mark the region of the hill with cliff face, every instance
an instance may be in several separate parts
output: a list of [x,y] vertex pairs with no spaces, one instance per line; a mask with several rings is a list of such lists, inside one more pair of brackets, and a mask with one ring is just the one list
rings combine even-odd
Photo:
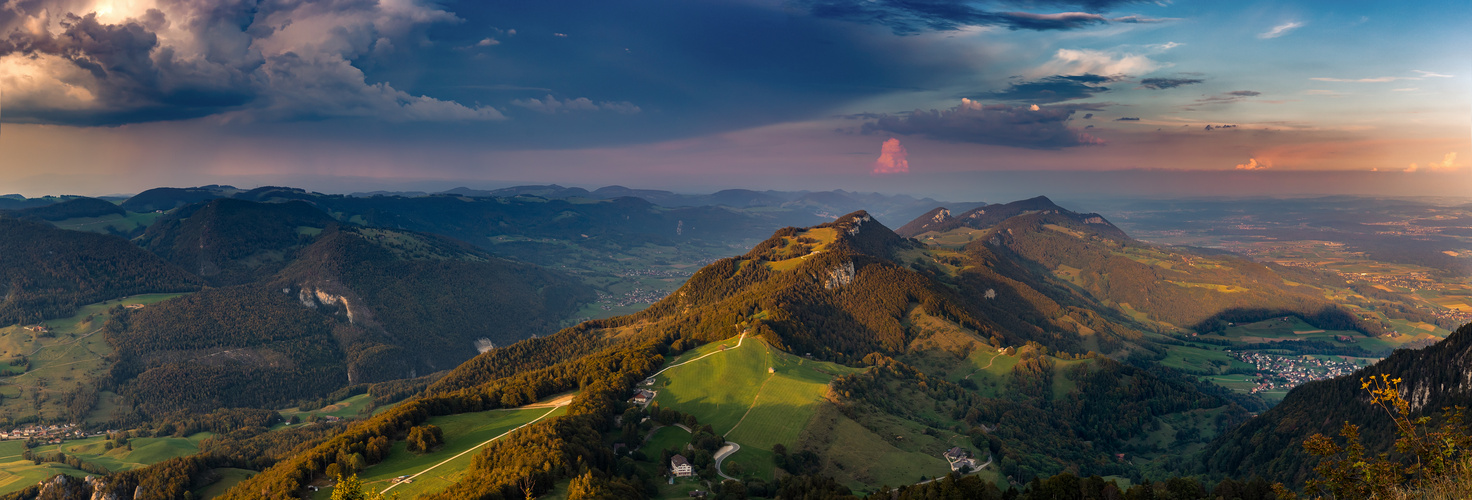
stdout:
[[[897,235],[861,211],[822,226],[783,229],[745,254],[708,265],[670,296],[638,314],[596,321],[487,352],[457,367],[417,399],[370,421],[363,429],[398,427],[421,411],[439,415],[511,406],[568,390],[580,390],[568,414],[497,443],[466,467],[462,480],[432,498],[476,498],[515,478],[520,463],[549,463],[544,489],[568,478],[564,463],[612,464],[610,440],[638,449],[649,430],[621,404],[635,384],[664,366],[672,368],[654,379],[658,408],[686,415],[742,447],[721,465],[727,473],[766,482],[786,473],[822,473],[858,488],[903,484],[950,470],[941,453],[959,445],[977,456],[977,466],[992,455],[993,480],[1021,480],[1071,469],[1104,474],[1139,475],[1143,469],[1117,460],[1118,452],[1169,468],[1161,443],[1193,451],[1246,413],[1211,387],[1160,377],[1151,371],[1088,353],[1092,350],[1126,353],[1140,334],[1071,302],[1059,303],[1011,276],[1026,272],[996,254],[935,251]],[[277,466],[237,488],[236,492],[289,492],[320,471],[306,458]],[[379,431],[365,431],[307,452],[308,457],[331,453]],[[658,462],[659,450],[649,449],[630,463]],[[778,443],[798,458],[789,460],[772,451]],[[693,453],[698,466],[711,465],[710,454]]]
[[323,231],[281,272],[252,283],[212,289],[117,316],[109,326],[109,340],[118,350],[111,379],[150,416],[178,409],[198,410],[221,407],[272,407],[302,398],[317,398],[343,386],[412,377],[450,368],[488,348],[557,330],[563,320],[591,297],[574,280],[530,266],[505,261],[466,244],[429,235],[381,229],[333,226]]

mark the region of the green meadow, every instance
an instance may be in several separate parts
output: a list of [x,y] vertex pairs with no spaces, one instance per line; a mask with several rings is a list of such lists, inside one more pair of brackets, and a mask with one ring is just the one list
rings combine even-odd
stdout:
[[[367,487],[380,491],[390,486],[394,478],[405,475],[412,476],[454,457],[459,456],[408,483],[394,487],[390,492],[407,499],[439,491],[457,482],[472,463],[482,444],[524,424],[543,417],[550,418],[565,414],[567,406],[552,408],[534,408],[507,410],[497,410],[433,417],[427,423],[441,427],[446,444],[429,453],[419,454],[407,451],[405,440],[393,443],[391,452],[385,460],[358,473]],[[330,497],[332,488],[325,488],[315,494],[313,498],[325,499]]]
[[[103,374],[109,368],[104,358],[113,352],[100,331],[110,317],[109,310],[118,305],[146,305],[177,297],[183,294],[144,294],[82,306],[70,317],[44,321],[50,333],[41,333],[28,329],[36,325],[13,325],[0,328],[0,365],[5,367],[4,376],[0,376],[0,417],[16,418],[29,415],[38,415],[44,419],[66,418],[63,396],[91,378]],[[117,406],[111,395],[103,395],[91,416],[104,420]]]

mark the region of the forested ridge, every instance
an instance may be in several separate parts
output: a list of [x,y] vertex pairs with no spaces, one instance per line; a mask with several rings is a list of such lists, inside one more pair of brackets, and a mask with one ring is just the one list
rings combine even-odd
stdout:
[[26,221],[0,215],[0,285],[5,290],[0,302],[0,325],[30,323],[71,314],[77,306],[142,293],[191,291],[200,288],[201,280],[186,271],[170,264],[119,237],[58,229],[46,223]]
[[139,245],[182,268],[187,269],[210,281],[215,286],[242,284],[269,277],[292,261],[299,250],[312,242],[316,232],[338,221],[305,202],[261,203],[223,198],[184,207],[170,213],[150,226],[138,240]]
[[345,385],[408,378],[453,367],[477,354],[475,340],[488,339],[502,345],[554,330],[588,295],[571,280],[524,264],[509,263],[465,244],[426,235],[331,225],[285,269],[269,281],[211,289],[135,311],[120,311],[107,326],[107,339],[118,348],[110,378],[120,393],[131,398],[145,417],[183,409],[197,410],[222,407],[279,407],[293,401],[319,398]]

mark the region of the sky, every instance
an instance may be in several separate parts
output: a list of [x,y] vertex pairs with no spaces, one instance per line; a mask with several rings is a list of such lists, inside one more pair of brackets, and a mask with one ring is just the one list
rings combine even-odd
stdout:
[[1472,2],[1013,0],[649,0],[436,2],[424,0],[0,0],[0,194],[126,194],[161,185],[293,185],[326,192],[418,190],[552,183],[593,188],[609,184],[694,192],[722,189],[850,189],[968,199],[1036,195],[1200,196],[1336,194],[1472,196]]

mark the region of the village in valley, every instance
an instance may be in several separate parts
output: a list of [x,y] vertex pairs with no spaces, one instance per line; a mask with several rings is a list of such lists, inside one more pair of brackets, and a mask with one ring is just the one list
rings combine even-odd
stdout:
[[1279,389],[1290,389],[1307,382],[1328,379],[1351,374],[1363,366],[1352,361],[1334,360],[1332,356],[1286,356],[1247,351],[1235,351],[1227,350],[1228,354],[1241,361],[1254,365],[1258,371],[1258,378],[1249,380],[1257,383],[1250,391],[1251,393]]

